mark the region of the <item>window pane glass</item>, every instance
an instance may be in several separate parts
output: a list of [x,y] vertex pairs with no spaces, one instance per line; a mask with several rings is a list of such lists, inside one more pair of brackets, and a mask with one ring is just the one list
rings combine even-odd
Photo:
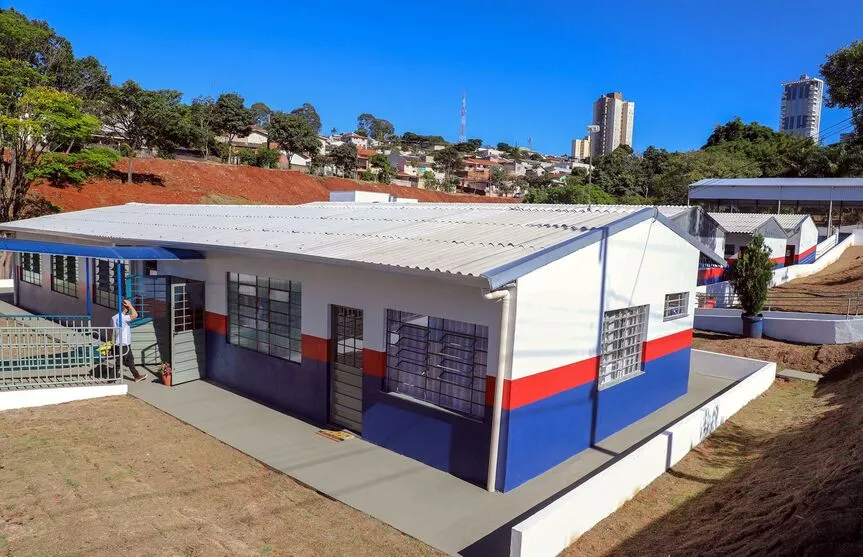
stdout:
[[297,362],[301,362],[301,315],[299,306],[293,307],[291,303],[293,296],[291,292],[294,284],[299,291],[299,284],[288,280],[235,273],[228,273],[228,325],[231,332],[227,342],[270,355]]
[[[488,330],[485,326],[393,310],[387,310],[387,370],[385,382],[387,390],[404,394],[476,418],[483,418],[485,414],[485,397]],[[361,344],[354,348],[361,351]]]

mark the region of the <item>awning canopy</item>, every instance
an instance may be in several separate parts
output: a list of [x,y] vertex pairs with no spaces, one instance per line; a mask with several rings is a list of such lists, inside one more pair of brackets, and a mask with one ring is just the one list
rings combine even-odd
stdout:
[[61,243],[5,238],[0,238],[0,251],[41,253],[55,255],[86,257],[115,260],[171,260],[204,259],[203,253],[192,250],[147,246],[99,246]]

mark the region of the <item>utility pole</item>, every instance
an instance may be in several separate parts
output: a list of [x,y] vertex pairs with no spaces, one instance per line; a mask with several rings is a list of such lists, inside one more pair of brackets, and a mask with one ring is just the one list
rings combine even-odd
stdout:
[[590,155],[588,159],[589,163],[587,194],[588,207],[590,208],[591,204],[590,199],[591,188],[592,182],[592,174],[593,140],[594,142],[593,135],[601,128],[597,125],[588,125],[586,128],[590,142]]

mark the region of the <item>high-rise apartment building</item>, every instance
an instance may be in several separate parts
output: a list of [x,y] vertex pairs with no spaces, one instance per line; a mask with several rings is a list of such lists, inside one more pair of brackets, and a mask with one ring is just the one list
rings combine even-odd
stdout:
[[796,81],[783,83],[779,130],[782,132],[800,137],[808,137],[817,142],[819,138],[819,134],[824,85],[822,80],[804,74]]
[[572,158],[580,160],[588,158],[591,154],[591,139],[589,135],[581,139],[572,139],[571,154]]
[[593,124],[599,126],[599,131],[591,135],[591,157],[597,157],[611,152],[619,146],[624,145],[632,146],[634,111],[634,102],[625,101],[619,91],[602,96],[594,103],[593,112]]

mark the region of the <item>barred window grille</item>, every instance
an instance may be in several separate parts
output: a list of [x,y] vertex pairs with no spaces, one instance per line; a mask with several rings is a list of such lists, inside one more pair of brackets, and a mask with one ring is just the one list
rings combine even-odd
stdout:
[[603,321],[602,340],[602,348],[599,379],[599,388],[611,386],[641,373],[642,369],[643,345],[646,339],[649,310],[649,305],[627,308],[605,312]]
[[21,253],[20,257],[21,269],[20,279],[24,282],[36,285],[41,287],[41,258],[39,253]]
[[228,343],[294,362],[302,362],[301,310],[301,283],[292,281],[235,273],[228,273]]
[[[116,261],[101,259],[94,259],[93,264],[93,289],[92,296],[93,302],[99,305],[113,309],[118,309],[118,297],[116,269]],[[123,263],[125,277],[129,277],[129,265],[127,261]]]
[[73,256],[51,256],[52,270],[51,287],[53,291],[74,297],[78,296],[78,266],[77,258]]
[[387,310],[387,365],[385,385],[387,391],[398,393],[481,420],[485,413],[485,402],[488,344],[488,327],[479,325],[396,310]]
[[689,314],[689,292],[682,292],[680,293],[667,294],[665,297],[664,312],[664,320],[668,321],[685,317]]

